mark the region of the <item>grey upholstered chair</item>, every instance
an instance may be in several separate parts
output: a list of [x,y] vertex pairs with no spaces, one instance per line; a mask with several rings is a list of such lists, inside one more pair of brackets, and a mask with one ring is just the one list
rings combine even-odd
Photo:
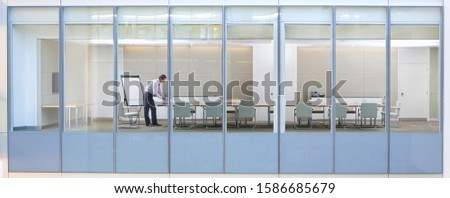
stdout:
[[249,129],[254,129],[256,126],[256,110],[255,105],[253,101],[248,101],[242,100],[240,103],[236,112],[236,124],[238,128],[240,128],[241,120],[244,119],[245,123],[246,127],[248,119],[253,121],[253,126]]
[[[191,107],[190,103],[179,101],[181,102],[175,102],[174,107],[174,126],[176,129],[180,128],[187,129],[192,129],[195,125],[196,122],[194,114],[195,114],[195,110],[193,109],[191,109]],[[187,126],[185,121],[186,119],[187,118],[191,118],[192,121],[190,126]],[[179,119],[179,123],[177,126],[177,117]]]
[[[360,128],[364,127],[368,127],[367,122],[367,119],[371,120],[370,121],[370,125],[369,127],[376,127],[376,122],[378,110],[377,104],[375,103],[362,103],[360,108],[358,114],[360,118]],[[372,119],[374,120],[374,124],[372,124]],[[364,121],[364,126],[363,123],[363,119]]]
[[[222,119],[223,115],[222,103],[221,101],[217,101],[215,102],[205,102],[204,110],[203,115],[203,123],[205,126],[205,128],[209,128],[208,125],[208,118],[212,118],[213,120],[213,125],[215,126],[217,126],[217,120],[218,120]],[[218,127],[214,127],[216,128]]]
[[[312,108],[311,106],[301,102],[297,104],[295,109],[294,110],[294,128],[297,129],[301,129],[301,119],[305,118],[308,120],[308,124],[309,128],[312,128]],[[298,126],[297,124],[298,121]]]

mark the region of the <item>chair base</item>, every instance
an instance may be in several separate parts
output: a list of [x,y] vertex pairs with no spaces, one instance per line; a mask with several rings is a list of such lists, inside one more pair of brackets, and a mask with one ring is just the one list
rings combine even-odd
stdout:
[[210,127],[209,125],[208,127],[208,119],[206,118],[204,118],[204,122],[203,123],[205,127],[205,129],[213,129],[211,130],[216,129],[222,129],[222,126],[218,126],[216,121],[222,119],[220,118],[217,119],[213,118],[213,122],[214,126]]
[[[237,124],[237,128],[240,129],[247,129],[252,130],[256,128],[256,121],[253,120],[253,126],[251,127],[243,127],[239,126],[241,125],[241,120],[239,120]],[[247,122],[248,123],[247,119],[243,118],[240,118],[245,120],[245,125],[248,126]]]
[[133,119],[134,116],[130,116],[128,117],[129,121],[128,125],[123,125],[119,124],[118,128],[119,128],[136,129],[140,127],[140,116],[139,115],[135,116],[136,118],[137,119]]
[[[301,118],[299,118],[298,117],[297,122],[294,123],[294,129],[301,130],[312,129],[312,119],[310,118],[308,118],[308,127],[301,127]],[[297,124],[298,121],[298,126]]]
[[[377,128],[376,122],[376,118],[368,118],[370,119],[370,123],[369,124],[371,125],[367,125],[367,118],[363,118],[360,119],[359,128],[362,129],[366,129],[373,128],[371,129]],[[372,119],[374,120],[374,124],[372,126]],[[364,119],[364,126],[363,123],[363,119]]]
[[190,124],[192,125],[186,125],[185,120],[185,118],[179,118],[180,122],[179,120],[179,125],[177,125],[176,118],[174,118],[174,124],[173,122],[174,126],[173,125],[174,129],[185,130],[190,130],[195,127],[196,121],[195,117],[194,116],[194,121]]

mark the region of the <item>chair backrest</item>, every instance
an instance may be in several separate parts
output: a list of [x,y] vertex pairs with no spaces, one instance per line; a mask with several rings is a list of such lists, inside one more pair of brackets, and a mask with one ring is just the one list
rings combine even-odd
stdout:
[[254,102],[252,101],[245,100],[241,100],[240,103],[240,105],[244,106],[253,107],[255,106]]
[[190,103],[184,102],[175,102],[174,107],[174,117],[190,117],[191,115],[191,108]]
[[335,103],[336,105],[336,117],[339,118],[346,118],[347,116],[347,105],[343,105],[339,103]]
[[301,102],[296,105],[296,117],[299,118],[312,118],[312,106],[308,105],[304,103]]
[[253,101],[248,101],[242,100],[239,105],[238,112],[239,119],[240,118],[254,118],[255,116],[255,105]]
[[205,102],[205,116],[208,117],[222,117],[222,113],[223,111],[222,106],[222,102],[220,101],[217,101],[213,102]]
[[362,103],[361,106],[361,118],[377,118],[377,114],[378,110],[377,103]]

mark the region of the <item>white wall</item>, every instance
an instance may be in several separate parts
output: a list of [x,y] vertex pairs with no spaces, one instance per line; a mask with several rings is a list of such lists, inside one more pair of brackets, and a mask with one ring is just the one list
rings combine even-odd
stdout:
[[13,75],[14,79],[22,79],[14,82],[13,87],[13,96],[14,102],[13,106],[14,118],[14,126],[38,126],[38,109],[42,104],[38,104],[40,95],[38,92],[38,87],[40,83],[38,81],[38,38],[58,38],[58,25],[39,25],[39,27],[28,25],[24,25],[22,26],[18,26],[13,29],[13,63]]
[[443,129],[444,141],[443,139],[444,145],[444,154],[443,152],[444,160],[444,177],[450,178],[450,120],[450,104],[450,89],[449,91],[450,83],[450,60],[447,59],[450,57],[450,39],[448,38],[448,34],[450,31],[450,1],[445,1],[444,4],[445,24],[444,24],[446,35],[444,46],[445,50],[444,58],[445,57],[447,58],[444,63],[444,74],[445,78],[443,79],[444,83],[444,99],[443,103],[444,109],[443,121],[444,125]]
[[[272,86],[269,93],[265,92],[265,87],[262,86],[262,82],[263,82],[267,73],[270,73],[270,80],[273,81],[276,77],[276,73],[273,71],[277,68],[274,64],[274,48],[270,44],[266,46],[253,46],[253,78],[247,80],[253,80],[259,83],[258,87],[253,88],[255,94],[259,95],[259,104],[265,104],[270,101],[266,101],[265,97],[269,94],[272,101],[276,101],[276,94]],[[267,108],[257,108],[257,114],[256,118],[258,121],[267,120]]]

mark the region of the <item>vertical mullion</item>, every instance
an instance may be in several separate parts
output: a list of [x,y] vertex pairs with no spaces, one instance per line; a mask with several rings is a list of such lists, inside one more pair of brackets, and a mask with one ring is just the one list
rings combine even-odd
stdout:
[[65,119],[66,121],[65,94],[65,62],[66,58],[65,39],[65,26],[64,11],[64,7],[59,7],[59,63],[59,117],[59,132],[60,166],[60,172],[63,173],[63,150],[62,146],[63,140],[63,133],[66,127]]
[[227,129],[227,77],[227,35],[226,14],[226,8],[224,5],[222,8],[222,106],[223,110],[222,115],[222,120],[223,148],[223,173],[227,172],[226,171],[226,151]]
[[[444,7],[441,7],[440,10],[441,17],[440,24],[440,36],[439,34],[440,44],[439,48],[440,50],[439,55],[440,63],[439,67],[440,77],[439,81],[440,91],[439,98],[440,103],[439,126],[439,132],[441,136],[442,144],[442,159],[444,159],[444,137],[443,133],[444,133],[443,129],[444,125],[443,120],[444,122],[444,109],[445,105],[444,94],[445,91],[444,86],[444,69],[445,71],[444,63],[445,59],[444,56],[445,50],[444,52],[445,45],[444,26],[445,22],[444,11]],[[441,166],[442,174],[444,171],[444,160]]]
[[172,59],[172,31],[171,10],[171,6],[169,5],[167,6],[168,10],[168,21],[167,26],[168,24],[167,37],[167,61],[168,65],[167,72],[169,77],[168,84],[168,98],[167,96],[168,103],[167,101],[168,107],[167,119],[168,127],[168,172],[170,175],[171,171],[171,136],[173,132],[172,113],[172,108],[173,110],[172,104],[173,92],[172,94],[173,75],[172,68],[173,70]]
[[[281,119],[280,121],[281,115],[281,108],[280,104],[281,94],[280,84],[281,74],[281,44],[281,9],[279,5],[278,4],[277,11],[278,15],[277,20],[277,68],[277,80],[276,78],[277,86],[277,100],[276,104],[277,110],[277,120],[276,125],[274,129],[277,133],[277,158],[278,166],[277,173],[280,174],[281,172],[280,166],[281,162],[281,157],[280,159],[281,150],[280,152],[281,147],[280,142],[281,130],[280,132],[281,126]],[[269,112],[268,111],[270,117],[270,110]],[[275,121],[274,124],[275,125]]]
[[115,5],[113,8],[113,45],[114,67],[113,71],[114,89],[114,100],[117,100],[114,102],[113,111],[113,173],[116,173],[116,168],[117,158],[116,154],[117,144],[118,120],[118,112],[117,105],[118,105],[120,101],[117,101],[118,97],[118,87],[119,85],[117,77],[118,77],[118,31],[117,12],[117,8]]
[[385,108],[384,110],[385,112],[385,116],[384,121],[385,125],[385,129],[387,133],[387,153],[387,174],[390,174],[390,136],[391,135],[390,130],[390,116],[391,108],[390,110],[391,102],[391,35],[391,22],[390,7],[386,8],[387,19],[385,35],[386,49],[386,83],[385,88],[386,86]]
[[[11,9],[7,7],[7,41],[7,132],[7,159],[9,159],[10,153],[10,141],[11,143],[10,137],[11,135],[9,134],[13,132],[13,107],[14,103],[13,96],[12,84],[13,80],[13,76],[12,65],[13,61],[11,53],[13,52],[12,47],[12,29],[11,16],[10,18],[11,13]],[[7,176],[9,177],[10,164],[10,160],[8,160],[6,175]]]
[[336,92],[335,88],[336,82],[336,72],[337,74],[336,67],[336,6],[333,6],[332,21],[332,36],[331,40],[332,48],[332,55],[331,62],[332,60],[331,66],[332,64],[331,73],[332,73],[331,78],[331,87],[332,91],[331,98],[331,111],[330,128],[333,138],[333,173],[336,173],[336,165],[335,167],[336,161],[336,131],[335,108]]

